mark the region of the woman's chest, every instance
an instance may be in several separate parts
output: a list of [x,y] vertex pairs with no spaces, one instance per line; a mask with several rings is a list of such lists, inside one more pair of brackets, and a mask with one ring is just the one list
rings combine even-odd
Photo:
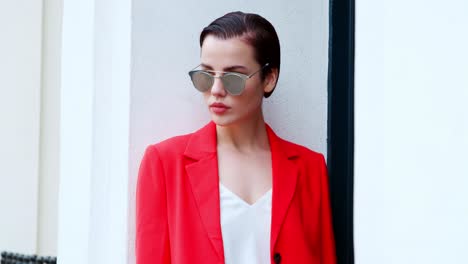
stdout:
[[270,156],[266,154],[252,155],[247,155],[235,154],[237,155],[218,153],[218,173],[220,182],[231,191],[249,204],[253,204],[269,190],[272,188],[272,173]]

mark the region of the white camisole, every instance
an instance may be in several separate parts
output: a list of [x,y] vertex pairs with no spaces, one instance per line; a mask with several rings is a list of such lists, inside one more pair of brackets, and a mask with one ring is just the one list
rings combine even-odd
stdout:
[[249,204],[220,183],[220,197],[221,219],[221,225],[225,260],[225,264],[270,264],[270,243],[271,221],[272,188],[268,191],[252,205]]

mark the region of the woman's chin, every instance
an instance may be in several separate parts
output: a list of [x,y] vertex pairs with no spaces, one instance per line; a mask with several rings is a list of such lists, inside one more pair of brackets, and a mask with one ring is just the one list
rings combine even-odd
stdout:
[[235,120],[229,117],[225,116],[221,116],[214,114],[212,114],[211,117],[212,120],[216,125],[221,126],[228,126],[233,124],[234,122],[235,124]]
[[213,117],[212,116],[212,120],[216,125],[221,126],[227,126],[231,123],[229,122],[223,118]]

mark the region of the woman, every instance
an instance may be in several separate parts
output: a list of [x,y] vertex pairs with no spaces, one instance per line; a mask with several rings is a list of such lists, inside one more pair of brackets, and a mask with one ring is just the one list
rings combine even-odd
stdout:
[[210,111],[212,122],[194,133],[172,138],[148,147],[142,160],[137,187],[137,221],[136,248],[137,264],[164,263],[182,264],[189,263],[263,264],[268,263],[335,263],[334,247],[325,160],[321,154],[279,138],[264,121],[262,110],[263,97],[269,97],[275,88],[280,70],[280,45],[274,27],[260,15],[235,12],[218,18],[202,31],[200,38],[201,64],[189,73],[195,88],[202,92],[207,106]]

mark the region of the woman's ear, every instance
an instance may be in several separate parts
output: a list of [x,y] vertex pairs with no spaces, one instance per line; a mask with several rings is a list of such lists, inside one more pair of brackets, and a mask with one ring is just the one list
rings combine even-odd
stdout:
[[272,68],[270,72],[265,76],[263,90],[264,88],[264,93],[269,93],[273,91],[276,85],[278,77],[278,69],[276,68]]

